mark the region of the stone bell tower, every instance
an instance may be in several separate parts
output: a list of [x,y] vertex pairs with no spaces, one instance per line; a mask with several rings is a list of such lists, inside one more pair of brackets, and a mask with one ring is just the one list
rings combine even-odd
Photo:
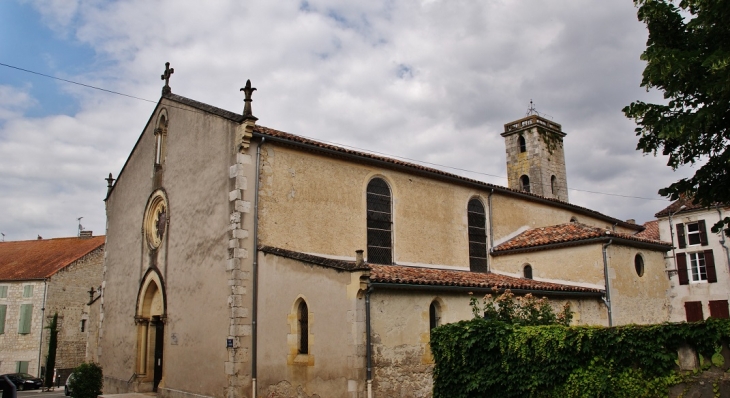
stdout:
[[541,117],[534,109],[532,103],[527,117],[503,125],[505,131],[501,134],[505,139],[507,162],[508,187],[512,189],[526,191],[549,198],[554,198],[568,202],[567,180],[563,144],[563,138],[567,135],[562,132],[561,125]]

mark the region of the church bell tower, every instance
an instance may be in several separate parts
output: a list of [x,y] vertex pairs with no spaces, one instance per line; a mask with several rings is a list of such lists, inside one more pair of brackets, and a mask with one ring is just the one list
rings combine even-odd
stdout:
[[541,117],[534,109],[532,103],[527,117],[503,125],[505,130],[501,135],[505,139],[507,162],[508,188],[529,192],[549,198],[555,198],[568,203],[567,180],[563,144],[563,138],[567,135],[562,132],[561,125]]

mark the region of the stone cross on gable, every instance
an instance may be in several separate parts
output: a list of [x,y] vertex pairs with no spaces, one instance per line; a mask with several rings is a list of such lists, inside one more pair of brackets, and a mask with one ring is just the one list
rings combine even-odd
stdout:
[[253,92],[258,89],[252,87],[249,79],[246,83],[246,87],[239,89],[245,93],[245,97],[244,101],[245,103],[243,112],[244,120],[250,119],[254,120],[258,120],[252,113],[251,103],[252,101],[251,97]]
[[166,62],[165,64],[166,68],[164,73],[161,76],[161,80],[165,80],[165,84],[162,90],[162,94],[171,94],[171,88],[169,85],[169,80],[171,76],[174,72],[174,68],[170,68],[170,62]]

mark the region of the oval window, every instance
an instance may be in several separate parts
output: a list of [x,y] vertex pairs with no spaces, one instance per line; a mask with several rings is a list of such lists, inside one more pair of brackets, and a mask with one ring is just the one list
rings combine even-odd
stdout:
[[635,268],[636,272],[639,277],[642,277],[644,273],[644,262],[642,257],[640,254],[636,254],[635,259]]

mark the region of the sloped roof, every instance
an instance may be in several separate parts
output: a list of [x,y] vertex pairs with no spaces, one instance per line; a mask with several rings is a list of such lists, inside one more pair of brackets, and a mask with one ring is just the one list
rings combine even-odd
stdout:
[[[671,213],[672,215],[691,211],[695,210],[706,209],[711,209],[713,208],[708,208],[699,204],[693,204],[693,197],[683,196],[678,199],[662,210],[656,213],[654,216],[658,218],[663,217],[668,217]],[[717,204],[723,207],[727,207],[728,205]]]
[[94,250],[104,245],[106,236],[97,236],[83,239],[75,237],[21,241],[0,242],[0,280],[7,281],[44,279],[50,277],[60,270]]
[[267,246],[263,246],[259,249],[266,253],[301,261],[303,262],[344,271],[369,271],[369,278],[371,282],[397,285],[409,285],[480,288],[505,289],[556,292],[571,292],[601,294],[603,290],[591,288],[538,281],[492,273],[481,273],[466,271],[395,265],[382,265],[365,263],[359,267],[354,261],[339,260]]
[[660,239],[660,235],[658,225],[658,220],[654,220],[644,223],[643,225],[645,229],[642,231],[634,235],[635,237],[652,240],[659,241]]
[[639,237],[602,228],[590,226],[575,222],[552,226],[530,229],[499,245],[494,250],[494,255],[548,249],[564,246],[572,246],[613,240],[617,244],[645,247],[657,250],[665,251],[671,248],[671,243]]

